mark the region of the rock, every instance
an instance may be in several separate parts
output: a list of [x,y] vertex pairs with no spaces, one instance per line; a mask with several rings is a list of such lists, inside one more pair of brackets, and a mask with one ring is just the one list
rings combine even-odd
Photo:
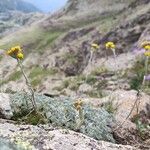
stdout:
[[67,88],[65,90],[64,88],[60,95],[63,95],[68,96],[68,95],[73,98],[76,97],[76,92],[71,90],[72,89]]
[[[4,80],[5,79],[12,73],[13,73],[17,65],[17,63],[15,59],[13,59],[10,57],[6,55],[5,55],[4,51],[2,51],[2,55],[0,56],[3,56],[2,60],[0,62],[0,66],[3,66],[0,71],[1,78]],[[6,62],[7,59],[7,64]]]
[[141,47],[141,43],[145,41],[150,41],[150,24],[149,24],[144,31],[139,39],[138,43],[139,47]]
[[[64,129],[57,129],[49,125],[36,126],[28,125],[17,125],[5,123],[1,124],[0,122],[0,135],[1,137],[5,136],[6,137],[13,142],[15,142],[15,139],[20,141],[20,142],[19,146],[18,144],[15,146],[19,147],[18,146],[22,147],[28,144],[24,144],[27,143],[29,144],[27,145],[33,148],[30,150],[51,150],[49,149],[58,150],[92,150],[90,149],[97,150],[105,150],[103,149],[112,150],[133,150],[136,148],[126,145],[128,146],[119,145],[106,142],[102,141],[98,141],[80,133]],[[17,150],[15,149],[7,149],[10,150]],[[4,142],[2,142],[3,147],[4,146]],[[5,133],[9,133],[10,134],[5,134]]]
[[15,93],[17,91],[24,91],[28,92],[29,90],[27,86],[26,85],[24,78],[20,78],[22,79],[18,79],[18,81],[16,85],[16,81],[11,81],[6,84],[3,85],[2,88],[4,92],[9,93]]
[[[66,76],[73,76],[78,74],[82,72],[84,68],[87,64],[88,62],[89,52],[87,48],[82,48],[82,46],[80,47],[77,48],[77,47],[72,47],[68,46],[68,52],[65,53],[65,55],[63,51],[63,55],[57,57],[56,62],[56,66],[54,67],[57,67],[62,71],[64,72]],[[79,50],[77,52],[76,48]],[[63,44],[65,44],[64,42]]]
[[84,93],[86,93],[92,91],[93,89],[91,86],[91,85],[84,83],[86,84],[83,84],[79,86],[79,92]]
[[[138,41],[140,37],[143,32],[147,27],[149,24],[150,16],[149,5],[144,5],[148,8],[141,10],[143,11],[135,12],[134,10],[134,15],[131,15],[127,17],[128,18],[124,20],[121,25],[118,26],[113,30],[109,32],[101,39],[100,39],[99,43],[104,43],[108,41],[112,41],[116,43],[117,47],[117,53],[127,52],[132,51],[138,49],[137,41]],[[133,2],[136,3],[136,2],[137,1]],[[133,6],[133,3],[132,4]]]
[[[136,61],[136,55],[130,52],[128,53],[124,53],[117,56],[116,61],[115,60],[113,57],[108,57],[108,59],[105,59],[104,57],[93,60],[93,63],[88,65],[84,70],[83,72],[84,74],[88,74],[93,71],[97,68],[104,68],[108,71],[105,72],[109,73],[117,71],[124,70],[132,68]],[[113,75],[112,75],[112,78],[117,77]],[[112,79],[114,80],[115,80],[117,79]]]
[[11,142],[6,139],[2,138],[0,138],[0,149],[3,150],[19,150],[19,147],[18,149],[16,145],[11,143]]
[[[60,14],[67,16],[74,18],[74,19],[77,18],[83,19],[88,18],[90,22],[90,19],[92,19],[92,15],[96,17],[97,17],[103,14],[108,13],[117,12],[124,9],[128,3],[129,2],[123,1],[118,1],[118,3],[116,5],[112,2],[114,1],[106,0],[105,1],[105,2],[102,0],[93,0],[92,2],[89,0],[79,0],[73,1],[75,0],[69,0],[63,10],[57,13],[60,13],[57,15],[62,15]],[[82,10],[82,14],[80,13]]]
[[[95,106],[102,106],[106,104],[107,105],[110,101],[113,108],[116,108],[116,111],[114,113],[115,118],[118,123],[120,123],[124,122],[125,118],[130,114],[129,118],[127,120],[124,125],[125,128],[128,128],[135,127],[135,124],[132,123],[130,119],[132,119],[136,114],[137,116],[137,107],[134,108],[131,114],[130,113],[132,109],[134,104],[137,97],[137,91],[131,90],[132,91],[117,90],[115,91],[110,93],[109,96],[107,96],[101,99],[90,100],[86,99],[86,103],[91,103]],[[144,113],[148,118],[149,116],[149,111],[148,106],[150,98],[150,96],[147,95],[143,93],[141,93],[141,96],[140,101],[136,102],[139,103],[138,110],[139,113]]]
[[[119,90],[115,91],[115,92],[111,94],[111,99],[110,97],[106,97],[106,99],[104,97],[105,101],[107,99],[107,101],[110,100],[108,101],[112,100],[112,103],[114,107],[117,107],[117,111],[115,112],[115,116],[116,120],[121,121],[119,122],[123,122],[125,119],[129,114],[137,98],[137,91],[132,90],[130,91]],[[141,97],[139,101],[136,103],[139,103],[138,109],[139,113],[142,111],[143,111],[147,114],[148,113],[146,109],[147,104],[149,104],[150,97],[147,95],[143,93],[142,93]],[[130,119],[134,117],[136,114],[137,116],[137,108],[136,106],[128,119]]]
[[10,119],[13,115],[12,110],[10,104],[10,98],[8,94],[0,93],[0,116],[1,118],[5,118]]

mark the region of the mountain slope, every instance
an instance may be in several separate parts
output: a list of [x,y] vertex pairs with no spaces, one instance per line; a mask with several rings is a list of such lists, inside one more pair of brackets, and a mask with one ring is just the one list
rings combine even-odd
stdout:
[[[150,96],[150,85],[148,80],[145,87],[143,84],[143,80],[145,73],[145,60],[144,51],[141,47],[141,41],[150,40],[150,0],[96,0],[69,0],[65,8],[54,14],[50,15],[35,23],[20,29],[16,32],[6,35],[0,39],[0,54],[0,85],[2,93],[18,93],[23,91],[28,91],[25,81],[17,64],[17,61],[11,57],[5,55],[5,50],[18,44],[22,46],[24,55],[23,65],[26,73],[35,91],[49,97],[61,97],[61,103],[65,98],[65,106],[62,108],[60,104],[55,105],[57,98],[51,103],[48,99],[48,103],[40,98],[35,99],[41,102],[43,112],[49,111],[47,116],[50,116],[50,122],[55,123],[54,119],[58,124],[62,123],[63,128],[71,121],[69,108],[73,107],[71,99],[75,100],[81,98],[83,102],[82,108],[84,116],[84,122],[78,131],[91,131],[93,135],[98,139],[97,133],[93,134],[93,129],[84,127],[87,122],[89,127],[100,127],[94,124],[93,116],[100,116],[95,113],[89,116],[85,108],[91,108],[94,104],[94,111],[97,112],[99,108],[103,108],[113,115],[117,125],[123,125],[113,129],[113,136],[116,140],[116,143],[132,145],[138,147],[135,149],[150,149],[150,145],[149,141],[150,137],[149,131],[150,113],[150,108],[149,104]],[[112,49],[106,49],[105,44],[109,41],[114,42],[116,46],[115,51],[116,53],[115,58]],[[92,43],[97,43],[100,47],[94,51],[90,48]],[[22,98],[17,96],[16,102],[23,100],[28,96]],[[66,102],[67,98],[71,103],[67,109]],[[107,119],[100,118],[99,124]],[[90,123],[88,123],[85,117],[89,118]],[[53,106],[49,109],[45,106]],[[150,66],[147,71],[150,73]],[[2,103],[7,101],[2,99]],[[16,105],[16,110],[20,105]],[[4,112],[9,113],[8,109]],[[58,112],[63,112],[64,118],[62,114]],[[110,122],[107,127],[111,126]],[[57,121],[60,117],[61,121]],[[105,137],[107,135],[102,132]],[[76,127],[73,124],[72,128]],[[100,131],[101,127],[97,130]]]
[[0,37],[2,37],[7,34],[11,33],[13,30],[13,32],[21,28],[25,25],[29,25],[43,17],[44,17],[44,14],[40,13],[40,12],[36,7],[29,3],[25,2],[21,0],[0,0]]
[[[142,34],[146,29],[149,23],[150,15],[150,2],[146,0],[120,1],[105,1],[95,0],[92,7],[90,1],[84,1],[79,0],[74,3],[75,1],[70,0],[66,7],[67,13],[62,13],[66,10],[62,10],[56,13],[52,16],[49,16],[45,18],[40,22],[29,27],[21,30],[0,40],[0,45],[1,49],[6,49],[18,43],[24,47],[24,51],[26,55],[25,64],[27,64],[27,68],[28,74],[31,74],[31,80],[36,89],[43,92],[47,91],[51,91],[58,88],[62,92],[60,88],[65,89],[62,85],[64,81],[62,80],[66,79],[75,78],[74,80],[81,80],[74,76],[90,74],[94,71],[99,67],[104,67],[110,71],[113,71],[114,64],[109,65],[112,60],[112,54],[110,51],[106,51],[104,47],[105,42],[109,41],[113,41],[117,44],[117,48],[118,60],[123,59],[119,65],[120,69],[124,69],[129,68],[125,64],[131,61],[130,69],[136,60],[132,53],[132,49],[138,46],[137,43],[140,38]],[[93,67],[88,65],[88,60],[90,53],[90,45],[93,41],[101,45],[100,50],[96,54],[94,61],[96,62]],[[9,74],[5,74],[5,79],[7,84],[5,84],[5,88],[10,85],[13,90],[16,87],[12,85],[12,83],[15,85],[16,80],[11,82],[10,70]],[[84,13],[84,20],[83,16],[75,17],[82,10],[80,9],[74,13],[74,16],[69,14],[73,12],[78,5],[78,8],[82,7],[88,14]],[[95,9],[100,12],[98,16],[92,15],[89,19],[89,14]],[[71,89],[78,89],[82,81],[80,81],[78,85],[71,86]],[[106,53],[107,53],[109,59],[104,64],[103,60]],[[19,83],[22,88],[22,78],[18,75]],[[108,6],[111,5],[112,7],[110,11],[108,11]],[[126,53],[129,53],[128,57],[124,58]],[[1,65],[3,67],[5,62],[1,61]],[[57,74],[54,78],[58,78],[53,80],[53,74]],[[117,6],[122,6],[123,3],[123,7],[120,7],[119,12]],[[96,76],[94,74],[94,79],[90,79],[95,81]],[[83,8],[83,1],[86,4]],[[71,9],[71,3],[74,4]],[[11,72],[14,73],[14,67]],[[103,11],[99,10],[103,7]],[[58,70],[58,74],[54,71]],[[67,90],[70,86],[66,86]],[[88,7],[91,8],[88,12]],[[51,82],[52,85],[47,83]],[[35,56],[33,60],[32,56]],[[4,66],[2,69],[6,69]],[[70,81],[73,84],[72,80]],[[103,12],[107,12],[106,14]],[[54,68],[58,68],[55,70]],[[44,70],[42,69],[47,68]]]
[[117,0],[91,0],[93,1],[89,0],[69,0],[65,8],[64,9],[65,13],[68,14],[78,14],[82,12],[82,14],[81,15],[85,13],[89,14],[92,13],[92,14],[95,13],[99,13],[97,14],[107,12],[115,10],[120,10],[128,5],[132,0],[121,0],[123,1]]
[[12,10],[10,11],[14,10],[13,11],[15,10],[20,11],[27,13],[32,12],[39,12],[40,10],[33,5],[27,2],[20,0],[0,0],[0,12],[6,12]]

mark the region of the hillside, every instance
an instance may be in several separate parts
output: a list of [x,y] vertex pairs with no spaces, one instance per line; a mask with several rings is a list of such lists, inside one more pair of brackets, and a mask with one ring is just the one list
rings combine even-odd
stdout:
[[[1,48],[7,48],[14,45],[15,43],[19,43],[25,47],[25,52],[27,56],[32,56],[32,51],[36,55],[35,60],[33,64],[26,61],[31,66],[28,68],[32,68],[36,63],[40,61],[40,65],[38,69],[43,65],[49,65],[48,69],[52,67],[57,67],[62,70],[65,76],[75,75],[79,74],[83,72],[87,69],[87,60],[89,56],[89,46],[91,42],[96,42],[103,45],[106,41],[113,40],[118,46],[118,53],[121,54],[124,52],[131,52],[133,47],[136,45],[141,36],[144,31],[148,27],[150,15],[150,2],[146,1],[134,1],[129,3],[129,1],[122,1],[117,3],[112,3],[112,9],[114,4],[114,13],[112,13],[112,10],[106,12],[108,13],[100,12],[103,13],[95,18],[95,15],[91,15],[92,23],[89,19],[88,15],[84,13],[85,17],[84,16],[85,20],[76,19],[64,14],[64,10],[61,10],[57,13],[52,16],[47,17],[38,23],[26,29],[22,29],[19,31],[12,34],[11,36],[2,38],[0,41]],[[69,6],[75,1],[69,1],[66,7],[66,11],[70,14],[72,10],[76,9],[76,4],[71,10]],[[102,51],[97,53],[97,56],[95,61],[99,61],[104,55],[104,50],[100,50]],[[94,1],[93,5],[101,6],[99,1]],[[105,3],[105,5],[102,3],[106,8],[111,3]],[[65,54],[68,56],[68,60],[63,58]],[[81,3],[77,3],[78,7],[84,5]],[[122,6],[118,13],[118,6]],[[47,55],[47,60],[41,59],[46,57]],[[86,3],[86,9],[89,5]],[[70,49],[72,51],[70,55],[69,53]],[[77,64],[72,63],[70,62],[77,62]],[[47,89],[47,86],[46,91],[53,89]],[[4,76],[8,79],[7,75]],[[91,6],[89,2],[90,8]],[[84,49],[84,51],[80,52]],[[30,58],[26,58],[27,60]],[[77,60],[80,59],[80,61]],[[62,64],[59,63],[62,62]]]
[[[150,85],[148,80],[143,87],[143,79],[145,75],[145,61],[144,50],[141,46],[142,41],[150,41],[150,0],[92,0],[68,0],[66,6],[55,13],[51,15],[44,15],[30,22],[24,23],[26,24],[10,34],[5,32],[0,40],[0,67],[1,83],[0,83],[2,95],[0,99],[3,101],[4,98],[10,101],[9,112],[3,111],[1,116],[12,116],[14,109],[17,113],[19,108],[25,107],[25,98],[28,98],[28,88],[15,59],[7,56],[3,53],[9,48],[18,44],[22,46],[24,55],[23,65],[26,73],[36,94],[36,97],[39,109],[43,111],[50,124],[48,131],[57,132],[55,139],[59,135],[65,137],[57,129],[51,128],[51,124],[79,132],[97,140],[103,140],[125,145],[131,145],[130,149],[149,149],[150,145],[149,141],[150,137],[149,131],[150,127],[150,107],[149,103],[150,97]],[[84,104],[83,109],[85,113],[85,119],[84,123],[78,131],[74,126],[75,112],[73,105],[75,100],[81,98]],[[105,44],[109,41],[114,42],[116,46],[115,57],[110,49],[106,49]],[[98,44],[99,48],[93,52],[91,49],[92,42]],[[125,123],[118,130],[114,130],[114,127],[123,122]],[[56,142],[52,147],[57,150],[57,143],[61,148],[61,144]],[[64,145],[68,148],[71,144],[71,150],[73,141],[67,141],[70,145]],[[46,127],[39,127],[44,133]],[[26,14],[26,17],[32,20],[32,18]],[[70,131],[67,134],[71,140]],[[84,116],[78,116],[77,119],[80,119]],[[15,22],[13,16],[10,20]],[[78,150],[78,145],[75,145],[76,149]],[[149,67],[146,72],[150,72]]]
[[12,11],[19,11],[27,13],[32,12],[40,12],[40,10],[33,5],[22,0],[0,0],[0,12],[7,12],[11,10]]
[[19,29],[23,26],[25,25],[29,25],[36,21],[37,19],[37,21],[41,18],[45,16],[44,14],[40,13],[40,9],[39,11],[36,7],[29,3],[27,3],[21,0],[1,0],[0,3],[0,37],[4,36],[5,35],[15,31]]
[[[126,6],[132,2],[132,0],[121,0],[123,1],[117,0],[104,0],[106,1],[101,0],[97,1],[99,0],[92,0],[94,1],[88,0],[84,0],[82,1],[78,0],[72,1],[74,0],[69,0],[67,4],[64,8],[64,10],[63,10],[65,15],[81,15],[79,16],[85,15],[89,15],[93,16],[93,14],[98,16],[100,14],[109,12],[118,11],[122,10],[123,8],[128,7]],[[79,14],[80,13],[82,14]]]

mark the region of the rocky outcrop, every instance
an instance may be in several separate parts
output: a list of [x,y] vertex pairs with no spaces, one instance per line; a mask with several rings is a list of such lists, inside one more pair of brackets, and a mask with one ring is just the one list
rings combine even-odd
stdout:
[[[94,105],[95,107],[99,106],[103,106],[110,103],[113,108],[114,108],[114,112],[115,116],[117,122],[124,122],[125,118],[129,119],[127,121],[127,122],[132,120],[132,118],[133,118],[139,113],[144,114],[146,118],[150,119],[149,112],[149,104],[150,96],[143,93],[138,93],[138,92],[133,90],[129,91],[119,90],[115,90],[117,91],[113,92],[108,96],[104,97],[100,99],[96,99],[86,98],[82,100],[86,103],[90,103]],[[124,125],[124,127],[130,127],[132,126]],[[132,109],[133,107],[134,107],[133,111]],[[130,111],[132,110],[132,112]],[[129,118],[128,116],[129,114]],[[137,111],[138,109],[138,112]]]
[[[8,150],[19,150],[23,149],[32,150],[47,150],[51,149],[56,150],[60,150],[64,149],[69,150],[73,149],[76,150],[90,150],[92,149],[97,150],[101,150],[105,149],[110,150],[134,150],[135,148],[130,146],[126,146],[114,144],[102,141],[97,141],[84,135],[80,133],[76,133],[76,132],[65,129],[57,129],[49,125],[39,126],[39,127],[28,125],[16,125],[8,123],[0,123],[0,137],[4,137],[0,139],[0,148],[4,147]],[[8,140],[5,139],[7,138]]]
[[150,24],[148,24],[146,28],[142,34],[138,42],[139,47],[140,47],[142,42],[145,41],[150,41]]
[[[146,12],[145,13],[135,16],[136,17],[131,19],[133,20],[126,20],[126,22],[122,23],[123,24],[119,26],[115,29],[107,33],[103,38],[99,40],[99,43],[102,44],[108,41],[112,41],[117,44],[118,53],[120,53],[132,51],[138,48],[137,42],[139,39],[144,30],[146,29],[149,24],[150,16],[150,12],[148,8]],[[150,4],[149,7],[150,9]]]
[[2,138],[0,138],[0,148],[3,150],[19,150],[15,144],[11,143],[8,139]]
[[10,104],[10,96],[8,94],[0,93],[0,118],[4,118],[9,119],[13,116],[12,110]]
[[95,15],[95,17],[101,14],[109,13],[110,12],[119,11],[126,7],[127,6],[129,2],[128,0],[124,0],[120,2],[120,1],[117,0],[114,4],[114,1],[112,0],[104,0],[106,1],[100,0],[92,0],[94,1],[88,0],[69,0],[67,4],[64,8],[64,10],[63,10],[65,15],[79,15],[80,12],[82,12],[82,14],[80,14],[80,17],[86,15],[90,17],[91,15]]

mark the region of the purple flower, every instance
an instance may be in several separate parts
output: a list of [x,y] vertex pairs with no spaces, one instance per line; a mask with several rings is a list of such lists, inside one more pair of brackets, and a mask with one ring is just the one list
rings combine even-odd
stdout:
[[144,54],[146,50],[145,49],[140,47],[136,44],[134,44],[131,49],[132,49],[132,51],[135,55],[139,55]]
[[144,77],[146,81],[147,80],[150,81],[150,74]]

